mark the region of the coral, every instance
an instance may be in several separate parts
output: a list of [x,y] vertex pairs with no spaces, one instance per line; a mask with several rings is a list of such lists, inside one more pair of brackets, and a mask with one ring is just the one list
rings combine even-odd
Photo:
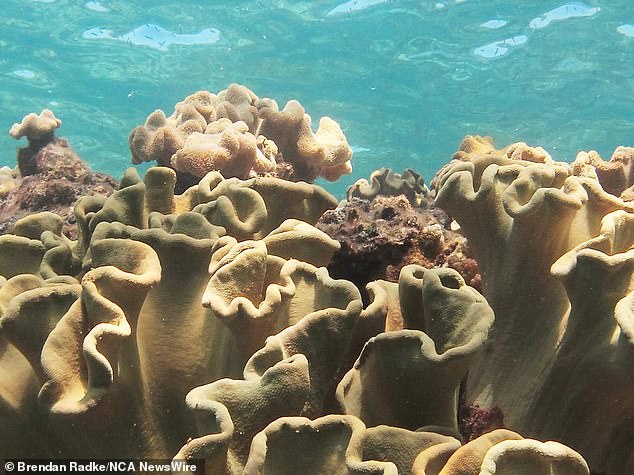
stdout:
[[26,136],[29,142],[50,141],[55,129],[61,127],[62,121],[56,118],[52,111],[45,109],[38,115],[31,113],[25,116],[20,123],[14,123],[9,132],[12,137],[19,139]]
[[634,214],[620,210],[608,214],[603,218],[599,235],[578,245],[555,262],[552,267],[553,275],[563,281],[571,306],[565,331],[547,377],[543,380],[529,410],[532,415],[527,425],[532,435],[562,440],[581,451],[593,467],[602,470],[616,471],[617,466],[625,473],[634,470],[633,442],[634,400],[626,395],[634,393],[634,322],[632,277],[634,273]]
[[370,177],[370,182],[365,179],[361,179],[355,182],[347,191],[347,200],[351,202],[354,197],[360,198],[367,201],[371,201],[378,196],[405,196],[413,207],[420,206],[428,208],[432,200],[429,190],[425,184],[423,179],[418,173],[411,169],[406,169],[401,175],[388,168],[382,168],[373,172]]
[[[367,284],[369,301],[365,309],[357,286],[330,274],[326,267],[340,245],[314,226],[325,211],[336,207],[336,199],[317,186],[266,176],[243,180],[213,171],[179,195],[176,174],[170,167],[152,167],[143,179],[131,168],[111,196],[85,196],[75,204],[76,240],[63,235],[63,217],[47,211],[17,220],[12,233],[0,237],[0,451],[5,457],[140,458],[204,459],[206,474],[308,473],[445,474],[588,474],[587,464],[575,450],[588,451],[594,469],[626,474],[631,467],[630,371],[631,351],[631,229],[629,207],[601,190],[596,179],[569,177],[562,166],[486,155],[453,164],[438,176],[438,201],[454,210],[466,233],[474,235],[476,255],[484,257],[483,283],[492,305],[453,269],[408,265],[401,268],[396,282],[378,280]],[[503,331],[527,314],[543,326],[545,316],[560,323],[559,344],[528,390],[513,379],[516,373],[491,376],[490,355],[510,359],[496,364],[525,364],[521,358],[534,356],[523,344],[532,337],[548,351],[548,338],[517,334],[507,342]],[[528,436],[559,434],[573,446],[522,438],[517,432],[494,431],[461,445],[458,422],[458,399],[465,377],[467,404],[499,398],[506,424],[526,426]],[[209,93],[200,93],[176,108],[186,124],[206,122],[219,111],[234,123],[256,128],[261,114],[248,90],[234,87],[222,93],[222,109]],[[586,395],[608,406],[597,380],[622,398],[612,414],[605,414],[606,434],[595,435],[596,447],[588,447],[599,415],[571,423],[577,435],[566,432],[571,411],[588,411]],[[519,308],[503,296],[519,297],[524,290],[572,304],[568,320],[556,320],[553,308],[524,297]],[[446,215],[437,212],[438,225],[420,229],[434,250],[450,224]],[[372,200],[385,210],[390,206],[414,210],[406,196],[378,197]],[[505,384],[525,390],[526,400],[494,392]],[[522,242],[528,231],[539,232],[545,242]],[[474,375],[497,385],[479,392]],[[568,387],[563,374],[579,379],[581,390]],[[495,252],[474,231],[489,232]],[[490,194],[474,199],[473,181]],[[547,199],[539,219],[529,214]],[[519,157],[540,155],[517,146]],[[551,232],[569,231],[559,241],[547,233]],[[590,335],[580,331],[596,316]],[[550,395],[554,380],[564,390]],[[544,414],[560,411],[550,422]],[[556,214],[564,207],[568,221]],[[531,428],[524,417],[536,417]],[[552,277],[545,271],[554,262]]]
[[425,449],[414,462],[413,475],[489,475],[511,473],[515,475],[588,475],[589,471],[587,464],[577,452],[557,442],[549,441],[544,443],[536,440],[526,439],[514,432],[500,429],[481,436],[456,450],[448,444],[441,444]]
[[228,119],[223,118],[209,124],[204,133],[193,132],[184,140],[183,147],[175,152],[171,159],[171,166],[176,170],[200,177],[212,170],[218,170],[225,176],[233,176],[246,179],[252,171],[257,173],[272,172],[275,168],[275,156],[266,157],[257,146],[256,137],[248,131],[248,126],[243,121],[232,122]]
[[[1,337],[10,350],[0,364],[0,372],[23,373],[12,383],[30,388],[22,401],[2,408],[9,421],[28,420],[28,413],[39,414],[30,429],[23,427],[24,441],[18,439],[2,449],[10,453],[51,453],[87,457],[174,455],[193,432],[184,399],[190,389],[226,377],[240,377],[242,367],[255,351],[264,346],[262,360],[272,362],[272,355],[264,344],[266,337],[290,325],[301,333],[300,321],[313,314],[314,325],[337,316],[342,331],[341,352],[344,356],[355,319],[362,309],[358,291],[349,282],[335,281],[307,262],[293,260],[295,246],[301,258],[309,261],[312,252],[319,260],[335,249],[337,244],[309,225],[333,200],[317,187],[270,178],[240,182],[212,174],[183,196],[173,195],[174,173],[167,168],[152,168],[143,183],[132,169],[123,177],[120,188],[105,200],[86,196],[75,206],[79,232],[77,241],[69,241],[60,234],[62,220],[51,213],[41,213],[17,222],[16,231],[23,234],[0,237],[2,288],[8,299],[0,318]],[[244,254],[233,249],[260,249],[271,273],[260,289],[265,298],[259,315],[240,313],[248,297],[257,297],[239,286],[235,302],[225,291],[244,281]],[[308,377],[312,387],[300,405],[317,408],[339,372],[328,351],[329,364],[310,358],[314,368],[324,367],[321,386],[316,370]],[[240,217],[251,223],[250,234],[238,233],[252,238],[270,228],[272,238],[251,242],[219,237],[229,230],[242,230]],[[296,206],[283,208],[271,201],[273,196],[286,194]],[[302,335],[278,337],[282,346],[297,347]],[[49,318],[37,320],[33,314],[35,308],[48,309]],[[269,255],[265,243],[270,242],[272,252],[279,250],[284,257]],[[231,200],[245,191],[252,201]],[[18,390],[9,388],[1,393],[6,400]],[[313,236],[310,247],[301,246],[304,236]],[[287,221],[286,217],[303,218],[309,222]],[[324,342],[335,342],[332,330]],[[122,417],[103,419],[115,411]],[[181,288],[178,298],[171,294],[174,288]],[[219,210],[213,203],[226,200]],[[258,362],[252,372],[257,373],[262,364]],[[46,408],[35,412],[33,404]],[[233,205],[240,207],[239,217]]]
[[338,124],[328,117],[321,118],[317,132],[313,133],[310,126],[311,119],[297,101],[290,101],[281,112],[273,99],[260,99],[246,87],[234,84],[216,95],[206,91],[200,91],[186,98],[175,106],[174,113],[168,117],[160,110],[153,112],[142,126],[136,128],[130,133],[129,141],[133,164],[156,160],[159,165],[173,167],[178,173],[177,191],[182,191],[210,171],[217,170],[227,177],[249,178],[258,174],[267,174],[297,181],[313,181],[318,175],[332,181],[351,171],[350,160],[352,152]]
[[325,212],[316,226],[341,243],[341,249],[336,252],[328,268],[332,275],[353,281],[361,289],[370,281],[381,279],[396,281],[402,268],[409,264],[419,264],[429,268],[436,266],[447,266],[459,270],[469,285],[478,286],[479,278],[477,265],[463,236],[458,232],[451,230],[451,218],[440,209],[433,206],[433,201],[420,176],[410,170],[403,173],[404,178],[388,169],[381,169],[371,175],[372,186],[362,179],[349,188],[347,200],[341,202],[335,210]]
[[354,367],[342,380],[337,389],[337,397],[343,411],[357,416],[368,425],[386,424],[413,430],[425,426],[443,427],[457,435],[457,406],[459,385],[472,362],[482,349],[494,317],[492,311],[478,292],[467,286],[457,272],[450,269],[426,269],[420,266],[411,265],[403,268],[398,284],[380,281],[368,285],[374,300],[364,311],[355,328],[353,350],[359,342],[367,341]]
[[[496,315],[486,354],[471,370],[467,382],[466,403],[502,409],[507,426],[533,437],[561,440],[583,453],[594,470],[617,474],[631,471],[634,463],[632,445],[632,431],[625,428],[633,410],[625,403],[614,404],[613,396],[631,386],[634,368],[621,360],[630,350],[628,297],[630,276],[627,268],[630,230],[626,223],[633,209],[631,205],[605,192],[597,179],[589,176],[572,176],[570,167],[557,163],[537,163],[509,158],[501,151],[489,150],[470,153],[465,150],[436,176],[437,202],[460,223],[478,262],[482,277],[483,293]],[[578,414],[594,412],[586,403],[596,408],[601,396],[590,397],[585,385],[586,376],[606,399],[605,406],[614,408],[614,417],[596,419]],[[574,348],[583,354],[588,366],[582,369],[580,356],[572,357]],[[596,246],[607,258],[584,249]],[[589,330],[590,326],[599,325],[603,330]],[[573,368],[579,368],[579,376],[573,376]],[[579,271],[574,263],[578,252]],[[597,439],[598,426],[603,437]]]
[[549,154],[541,147],[532,147],[523,142],[519,142],[513,143],[499,150],[494,147],[493,139],[488,136],[476,136],[468,135],[463,140],[459,146],[458,150],[453,156],[454,160],[467,161],[472,161],[475,156],[485,156],[510,159],[510,160],[548,164],[553,164],[555,163]]
[[363,423],[353,416],[330,415],[312,421],[306,418],[292,417],[281,418],[272,423],[254,437],[248,461],[244,473],[252,475],[265,473],[286,474],[304,473],[317,475],[326,473],[331,474],[366,473],[377,474],[408,473],[417,454],[426,449],[440,444],[449,445],[457,445],[457,441],[450,437],[428,432],[414,432],[383,426],[367,429]]
[[20,124],[14,124],[10,134],[16,138],[26,135],[29,141],[28,146],[18,149],[18,168],[12,171],[5,168],[0,176],[0,233],[10,232],[16,221],[32,213],[40,211],[52,211],[64,217],[64,233],[70,237],[75,237],[76,233],[75,219],[72,207],[81,196],[98,195],[108,196],[117,186],[116,180],[108,175],[92,172],[85,162],[75,153],[66,140],[55,137],[53,130],[61,125],[61,121],[55,118],[51,111],[45,110],[38,116],[31,114],[27,115]]
[[[359,292],[350,282],[332,279],[326,270],[309,262],[322,263],[338,248],[333,241],[310,225],[333,202],[320,188],[267,177],[242,181],[211,173],[183,195],[174,195],[175,173],[168,168],[152,168],[142,182],[132,169],[124,175],[119,189],[107,198],[85,197],[76,206],[79,236],[75,242],[61,236],[61,219],[50,212],[33,215],[16,223],[16,234],[0,237],[0,337],[5,348],[0,364],[1,381],[2,449],[7,456],[122,457],[170,457],[187,460],[206,459],[206,473],[221,474],[309,471],[322,474],[325,466],[337,473],[412,473],[413,462],[434,448],[448,455],[458,448],[456,419],[458,384],[482,347],[494,316],[485,301],[452,270],[427,270],[419,266],[404,267],[399,284],[377,282],[372,285],[373,302],[363,311]],[[350,353],[369,335],[383,332],[369,341],[354,368],[345,373]],[[348,415],[325,415],[337,384],[337,398]],[[275,198],[280,195],[296,205],[281,207]],[[396,379],[384,368],[397,367]],[[377,398],[377,387],[391,388]]]
[[615,150],[609,161],[604,161],[596,151],[592,150],[588,152],[579,152],[571,165],[571,174],[578,176],[586,176],[598,179],[603,189],[610,194],[620,197],[626,201],[632,201],[632,192],[631,188],[634,184],[634,148],[619,146]]
[[299,102],[290,100],[281,112],[276,102],[269,99],[264,99],[258,102],[258,114],[263,119],[258,132],[274,141],[277,145],[284,159],[293,165],[299,179],[312,181],[320,175],[330,181],[335,181],[341,176],[350,173],[352,169],[350,162],[352,152],[340,127],[335,121],[328,117],[321,117],[317,132],[313,134],[311,127],[311,118],[307,115]]

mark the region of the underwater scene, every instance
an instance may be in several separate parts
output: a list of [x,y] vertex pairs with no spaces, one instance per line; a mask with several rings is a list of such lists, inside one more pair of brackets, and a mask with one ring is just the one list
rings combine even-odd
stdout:
[[508,2],[465,0],[361,0],[184,2],[32,0],[3,0],[0,16],[0,372],[0,464],[5,473],[67,472],[310,475],[634,475],[634,61],[634,4],[625,0]]

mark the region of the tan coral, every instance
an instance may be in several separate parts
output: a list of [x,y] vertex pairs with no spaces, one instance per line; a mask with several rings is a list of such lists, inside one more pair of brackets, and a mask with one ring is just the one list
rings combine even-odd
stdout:
[[[208,474],[240,473],[248,462],[251,439],[280,416],[319,416],[330,409],[333,387],[344,370],[356,321],[383,321],[383,327],[397,330],[386,335],[413,334],[414,345],[392,345],[405,356],[393,366],[420,374],[415,362],[423,351],[432,348],[430,368],[438,361],[449,360],[459,368],[447,375],[420,372],[435,388],[440,415],[430,423],[450,427],[455,419],[456,388],[474,353],[480,350],[492,317],[485,302],[452,271],[426,271],[414,267],[404,274],[400,287],[377,285],[373,304],[363,313],[359,291],[349,282],[332,279],[326,270],[292,257],[318,262],[332,251],[334,244],[309,226],[335,199],[318,187],[275,179],[227,180],[213,172],[182,196],[174,193],[174,171],[158,167],[150,170],[143,181],[135,172],[128,172],[113,196],[83,198],[75,209],[81,235],[76,243],[59,236],[59,219],[47,214],[32,216],[16,228],[23,235],[0,241],[0,268],[1,343],[5,349],[0,356],[0,379],[0,414],[7,425],[0,427],[0,446],[6,450],[5,438],[15,432],[10,453],[75,457],[111,457],[209,459]],[[391,474],[408,472],[418,452],[432,443],[457,445],[450,437],[379,425],[366,430],[347,447],[355,450],[351,472],[363,468]],[[378,385],[387,374],[377,365],[367,365],[360,393],[365,414],[380,414],[383,409],[372,408],[375,387],[404,389],[382,400],[400,424],[405,413],[395,405],[403,394],[421,396],[419,381],[410,378],[395,386]],[[34,251],[27,261],[14,257],[25,249]],[[434,427],[437,431],[454,433],[453,428]],[[427,423],[416,417],[415,425]]]
[[456,450],[447,444],[433,446],[420,453],[413,466],[413,475],[487,475],[502,474],[525,475],[588,475],[589,471],[587,464],[577,452],[557,442],[543,442],[524,438],[518,434],[508,430],[500,429],[481,436]]
[[234,176],[240,178],[248,178],[251,173],[273,171],[275,163],[268,160],[257,146],[256,137],[248,131],[248,125],[241,121],[235,123],[226,118],[222,118],[208,125],[204,133],[195,132],[189,135],[183,144],[182,148],[176,151],[171,159],[171,165],[175,170],[185,172],[200,177],[212,170],[218,170],[225,176]]
[[[623,202],[604,192],[595,180],[568,176],[568,169],[556,164],[548,165],[484,155],[474,157],[472,161],[455,162],[439,173],[437,203],[452,215],[460,224],[477,259],[482,276],[484,293],[496,314],[496,322],[492,329],[491,355],[474,370],[469,393],[475,402],[488,407],[499,406],[504,413],[506,422],[512,424],[524,418],[533,383],[550,363],[556,349],[568,304],[564,289],[550,274],[549,270],[554,261],[576,245],[598,233],[602,216],[614,210],[626,207]],[[514,356],[498,354],[512,349]]]
[[[173,455],[193,431],[184,401],[189,389],[223,377],[238,377],[245,362],[269,334],[263,331],[247,353],[242,353],[230,329],[202,305],[202,296],[209,280],[208,268],[212,253],[225,230],[192,208],[220,198],[234,188],[248,190],[261,206],[243,211],[263,217],[255,232],[275,228],[286,221],[284,206],[272,205],[273,197],[281,193],[293,198],[286,210],[292,216],[314,221],[324,205],[336,200],[313,186],[269,179],[240,186],[236,179],[229,188],[219,173],[186,196],[174,195],[174,170],[157,167],[150,169],[143,181],[134,170],[126,172],[119,189],[111,197],[84,197],[75,208],[80,234],[75,243],[60,236],[60,218],[48,212],[29,217],[16,224],[18,234],[0,237],[0,273],[0,289],[17,306],[17,293],[24,293],[24,301],[7,316],[5,338],[11,337],[3,362],[15,368],[16,383],[33,404],[39,388],[35,374],[43,374],[44,389],[39,392],[43,419],[36,424],[43,436],[32,444],[43,455],[54,444],[62,454],[102,457],[118,455],[157,456]],[[64,285],[78,286],[74,275],[82,279],[82,294],[52,326],[43,325],[41,333],[11,322],[31,322],[29,310],[37,307],[44,283],[38,275]],[[334,244],[304,223],[290,221],[271,236],[271,245],[282,253],[292,253],[292,241],[311,235],[327,255]],[[323,282],[325,291],[332,281],[313,275],[314,268],[297,265],[298,279],[293,288],[302,294],[316,282]],[[355,288],[348,283],[333,285],[356,301],[347,315],[353,320],[362,307]],[[290,312],[293,323],[311,312],[307,307],[294,303]],[[23,427],[25,442],[15,442],[23,454],[33,433]],[[117,406],[125,407],[118,418],[104,424],[104,414],[117,413]],[[19,418],[7,408],[7,419],[17,431]],[[297,247],[304,258],[317,250]],[[42,341],[42,369],[35,354]],[[13,399],[3,392],[1,405]],[[28,287],[14,292],[19,280]],[[201,338],[192,342],[190,331]],[[328,307],[328,299],[320,297],[322,304]],[[327,308],[311,307],[327,314]],[[17,375],[23,367],[25,377]],[[32,341],[28,336],[41,335]],[[182,290],[171,295],[175,287]],[[187,333],[176,328],[189,328]]]
[[457,160],[467,160],[475,155],[482,154],[488,154],[496,151],[494,146],[492,137],[488,136],[471,135],[467,135],[461,142],[456,153],[454,153],[453,158]]
[[331,315],[341,311],[354,316],[360,313],[360,295],[354,285],[346,281],[335,281],[330,278],[325,268],[317,268],[305,262],[284,259],[268,254],[266,244],[262,241],[246,241],[236,244],[228,240],[224,247],[220,247],[213,256],[210,267],[211,277],[202,300],[203,305],[209,307],[214,315],[231,327],[236,334],[240,346],[244,348],[242,354],[247,357],[263,346],[267,336],[274,334],[315,312],[327,311]]
[[553,274],[564,282],[571,304],[567,325],[550,372],[540,383],[539,391],[531,406],[527,427],[538,438],[551,438],[564,441],[581,452],[596,472],[627,473],[634,471],[634,431],[631,425],[634,415],[634,400],[626,395],[634,393],[634,314],[632,277],[634,273],[634,214],[616,210],[603,218],[601,234],[579,245],[561,257],[552,267]]
[[203,178],[197,187],[192,188],[180,198],[180,202],[190,201],[186,206],[207,217],[210,222],[225,227],[230,235],[239,240],[262,238],[279,226],[287,219],[297,219],[314,225],[325,210],[336,207],[337,200],[321,187],[304,183],[295,183],[273,177],[259,177],[243,181],[232,179],[223,179],[222,175],[216,172],[212,172]]
[[254,437],[244,474],[257,475],[269,473],[282,474],[292,474],[296,473],[346,475],[355,473],[374,474],[405,474],[411,473],[412,459],[421,451],[437,444],[457,444],[455,439],[437,434],[421,432],[413,432],[384,426],[366,429],[363,423],[353,416],[330,415],[312,421],[306,418],[294,417],[281,418],[272,423]]
[[299,175],[308,181],[312,181],[318,176],[322,176],[330,181],[334,181],[343,175],[351,172],[350,160],[352,152],[340,127],[335,121],[327,117],[321,118],[317,132],[313,133],[311,129],[311,120],[299,102],[290,100],[281,112],[276,102],[271,100],[265,100],[258,103],[259,114],[262,119],[259,133],[274,141],[280,149],[285,160],[293,164]]
[[[397,292],[383,293],[375,292],[375,301],[364,313],[358,325],[377,319],[367,314],[379,313],[385,320],[392,312],[399,313],[403,330],[382,333],[367,342],[353,369],[348,372],[337,388],[337,398],[344,413],[356,415],[369,426],[385,424],[412,430],[425,426],[443,427],[457,434],[457,400],[459,383],[484,346],[489,328],[494,320],[493,313],[484,300],[474,289],[467,287],[457,272],[450,269],[427,270],[419,266],[411,265],[403,268]],[[397,285],[385,283],[389,288]]]
[[379,195],[386,196],[395,196],[404,195],[408,200],[412,206],[428,206],[431,199],[430,192],[424,182],[423,178],[416,172],[408,167],[401,175],[388,168],[382,168],[371,173],[370,180],[360,179],[348,188],[346,195],[348,201],[355,197],[371,201]]
[[[556,163],[550,165],[508,160],[491,155],[471,156],[471,161],[455,162],[439,173],[437,203],[459,221],[477,258],[483,278],[484,293],[496,314],[487,355],[472,368],[467,383],[467,401],[502,410],[506,425],[530,436],[560,440],[587,454],[591,466],[599,472],[620,473],[631,469],[632,459],[618,454],[633,452],[631,448],[622,446],[631,436],[620,414],[631,413],[629,406],[606,400],[603,406],[613,408],[615,417],[579,418],[578,413],[595,411],[582,403],[601,377],[605,384],[596,387],[626,388],[631,386],[632,374],[620,358],[629,352],[628,338],[620,322],[628,322],[629,248],[631,205],[605,192],[593,176],[570,176],[568,168]],[[581,361],[572,348],[588,356],[581,370]],[[600,425],[604,437],[598,442],[596,428]],[[611,318],[614,312],[620,315],[618,324]],[[588,332],[589,325],[604,329]],[[623,306],[616,307],[617,299],[623,299]],[[576,394],[576,388],[584,388],[582,395]],[[573,265],[578,253],[579,265]]]
[[200,91],[187,97],[176,105],[173,114],[167,118],[161,110],[154,111],[147,119],[144,125],[134,129],[128,137],[133,163],[156,160],[161,166],[173,166],[176,170],[200,177],[213,170],[221,171],[226,176],[236,176],[242,178],[257,174],[275,173],[277,161],[281,159],[298,168],[289,174],[296,180],[313,181],[318,175],[332,181],[351,171],[350,160],[351,150],[339,125],[328,117],[321,118],[317,132],[313,133],[310,126],[310,118],[297,101],[291,101],[281,113],[274,100],[261,99],[244,86],[233,84],[216,95],[205,91]]
[[541,147],[533,147],[528,145],[524,142],[517,142],[508,146],[505,150],[506,156],[512,160],[520,160],[537,163],[552,164],[553,162],[552,158],[548,152]]
[[[574,161],[570,166],[573,175],[594,177],[598,179],[603,189],[608,192],[616,196],[620,196],[625,199],[623,195],[634,183],[634,148],[619,146],[615,150],[609,161],[604,161],[596,151],[592,150],[588,152],[581,151],[577,155]],[[626,201],[632,201],[627,198]]]
[[9,132],[12,137],[19,139],[26,136],[29,141],[38,141],[52,137],[55,129],[61,127],[62,123],[61,120],[57,119],[52,111],[48,109],[43,109],[39,115],[32,113],[25,116],[20,123],[14,123]]

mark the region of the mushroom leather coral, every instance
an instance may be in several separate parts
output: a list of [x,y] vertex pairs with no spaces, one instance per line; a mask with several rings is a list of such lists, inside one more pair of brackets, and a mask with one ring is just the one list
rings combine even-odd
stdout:
[[[0,304],[0,415],[0,451],[4,457],[147,458],[205,459],[208,474],[288,473],[298,467],[321,468],[306,461],[309,456],[327,458],[335,473],[412,473],[415,457],[435,447],[443,454],[458,449],[455,426],[458,384],[484,345],[494,316],[485,300],[454,271],[410,266],[403,270],[399,284],[372,284],[374,300],[364,311],[358,289],[348,281],[332,279],[321,265],[338,246],[311,226],[335,200],[319,187],[271,178],[227,179],[213,171],[182,195],[174,195],[175,171],[162,167],[150,169],[143,180],[132,170],[125,173],[118,190],[108,197],[85,197],[75,206],[78,240],[62,237],[60,219],[49,213],[37,214],[16,222],[16,234],[0,237]],[[395,330],[377,336],[365,348],[355,368],[349,369],[351,349],[385,329]],[[333,410],[335,392],[348,414],[320,418]],[[530,459],[552,459],[549,451],[532,450]],[[409,408],[417,410],[410,422],[404,415]],[[396,368],[397,380],[382,364]],[[511,461],[511,471],[525,461]],[[301,417],[319,418],[311,423]]]
[[564,282],[571,305],[567,326],[549,374],[544,380],[530,410],[531,416],[528,425],[531,434],[563,441],[581,452],[595,470],[610,473],[634,473],[634,431],[632,427],[634,417],[634,376],[634,289],[632,282],[634,271],[634,215],[623,211],[616,211],[604,217],[600,234],[563,255],[552,267],[553,274]]
[[413,475],[493,475],[497,474],[530,475],[588,475],[589,471],[587,464],[577,452],[559,443],[551,441],[544,443],[536,440],[526,439],[510,430],[499,429],[482,436],[455,450],[450,444],[440,444],[424,450],[414,462]]
[[37,141],[52,136],[55,129],[61,127],[62,121],[56,118],[52,111],[48,109],[43,109],[39,115],[31,113],[24,117],[20,123],[14,123],[9,132],[12,137],[19,139],[26,136],[29,141]]
[[424,206],[428,205],[431,199],[429,190],[425,184],[423,178],[415,171],[411,169],[405,169],[401,175],[388,168],[382,168],[371,173],[369,181],[365,179],[358,180],[348,188],[346,195],[349,202],[354,196],[369,201],[380,195],[385,196],[395,196],[404,195],[413,206]]
[[357,324],[357,334],[369,335],[362,327],[383,320],[392,330],[371,338],[365,345],[353,369],[346,374],[337,388],[337,397],[343,412],[357,416],[369,426],[384,424],[413,430],[426,426],[443,427],[453,433],[458,433],[456,409],[459,385],[486,341],[488,331],[494,319],[493,313],[481,295],[466,285],[458,273],[451,269],[426,269],[420,266],[411,265],[403,268],[398,284],[383,282],[381,286],[373,286],[374,299]]
[[[604,191],[595,177],[571,175],[570,167],[554,162],[549,164],[509,159],[504,151],[468,146],[476,151],[463,150],[436,177],[437,203],[459,222],[478,261],[482,275],[483,293],[496,314],[485,356],[471,368],[467,384],[467,401],[489,407],[500,407],[508,426],[532,437],[558,439],[589,456],[592,469],[617,474],[631,470],[633,453],[633,433],[623,425],[623,403],[606,402],[606,410],[614,406],[617,415],[595,419],[596,425],[582,423],[586,418],[582,401],[589,393],[581,389],[585,380],[599,381],[591,374],[601,374],[607,384],[601,386],[607,400],[631,386],[633,368],[620,360],[630,351],[627,333],[616,329],[628,321],[625,282],[629,282],[627,246],[630,227],[612,225],[607,217],[619,212],[630,217],[631,205]],[[596,252],[581,250],[593,246],[603,227],[604,242],[613,228],[621,228],[613,239],[615,256],[600,259]],[[586,370],[570,359],[572,346],[586,355]],[[570,266],[576,249],[580,252],[579,271],[562,271]],[[588,330],[590,326],[604,328],[605,335]],[[581,375],[578,384],[572,376],[574,366]],[[618,325],[610,318],[614,310],[619,316]],[[611,247],[601,243],[601,252]],[[467,143],[484,139],[467,138]],[[597,431],[601,432],[601,442],[597,442]],[[601,360],[600,369],[592,362]],[[613,310],[621,298],[624,303]]]
[[[175,453],[192,430],[182,423],[185,393],[198,385],[227,376],[238,377],[245,362],[253,352],[251,345],[243,356],[229,327],[201,304],[209,280],[208,267],[218,239],[226,228],[211,224],[202,214],[180,207],[181,212],[166,216],[152,208],[177,209],[176,201],[201,204],[210,187],[191,191],[188,198],[176,197],[162,183],[174,183],[171,169],[152,169],[143,183],[133,171],[124,176],[120,189],[104,201],[88,198],[76,206],[80,232],[78,242],[59,237],[60,224],[48,213],[32,216],[17,224],[15,229],[30,236],[7,235],[0,238],[0,253],[8,257],[1,262],[5,295],[12,297],[1,319],[3,340],[8,346],[5,361],[26,369],[25,362],[32,362],[32,371],[15,383],[31,389],[31,395],[20,402],[35,404],[39,386],[39,400],[48,410],[47,420],[54,421],[50,439],[59,443],[61,453],[71,456],[157,456]],[[308,218],[327,202],[325,192],[296,194],[312,185],[288,183],[293,187],[296,207],[289,208],[289,215]],[[34,305],[53,305],[52,285],[81,290],[64,308],[57,304],[51,318],[37,320],[32,317]],[[269,215],[262,197],[256,208],[262,226],[275,226],[282,219],[281,210]],[[109,426],[99,419],[116,410],[119,405],[126,408],[126,416],[114,418]],[[275,233],[278,243],[290,240],[296,223]],[[286,184],[274,185],[276,179],[268,179],[263,188],[269,192]],[[68,261],[82,262],[83,271],[63,260],[64,254]],[[308,307],[290,304],[297,312],[308,311]],[[303,273],[313,272],[308,263],[301,263]],[[192,341],[191,334],[198,335],[198,343]],[[166,195],[159,199],[157,187]],[[269,335],[261,332],[260,343]],[[45,273],[50,280],[42,281],[41,275]],[[210,199],[220,194],[207,194]],[[293,322],[304,316],[297,314]],[[285,278],[292,285],[292,277]]]
[[281,112],[273,99],[259,99],[254,93],[244,86],[233,84],[216,95],[206,91],[200,91],[186,98],[175,106],[174,113],[168,118],[160,109],[152,113],[143,125],[136,128],[130,133],[129,142],[133,164],[156,160],[159,165],[172,167],[176,170],[200,177],[213,170],[219,171],[228,177],[247,178],[256,174],[275,171],[277,151],[281,152],[281,158],[295,168],[294,181],[312,181],[320,175],[331,182],[352,171],[350,161],[352,152],[339,125],[328,117],[321,118],[317,132],[313,133],[310,126],[311,120],[297,101],[290,101]]
[[306,418],[294,417],[281,418],[270,424],[254,437],[244,475],[255,475],[272,474],[287,475],[302,473],[319,475],[326,473],[335,475],[362,474],[404,474],[410,472],[413,460],[421,451],[437,444],[459,445],[458,441],[450,437],[428,432],[415,432],[384,426],[369,429],[359,420],[352,416],[329,415],[312,421]]

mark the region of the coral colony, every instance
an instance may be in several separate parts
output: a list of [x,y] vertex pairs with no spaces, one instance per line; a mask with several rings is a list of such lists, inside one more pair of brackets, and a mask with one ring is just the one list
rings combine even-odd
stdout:
[[132,162],[157,161],[142,178],[130,167],[119,181],[91,171],[53,131],[62,124],[50,111],[29,115],[10,132],[29,141],[18,153],[18,167],[0,169],[0,367],[0,453],[4,458],[161,459],[204,464],[207,474],[550,474],[634,474],[634,207],[632,197],[634,149],[619,147],[610,161],[603,161],[596,152],[581,152],[572,164],[554,162],[545,150],[518,143],[497,150],[489,138],[467,136],[452,159],[427,186],[416,172],[381,169],[352,186],[342,203],[311,181],[320,176],[332,181],[351,171],[351,150],[337,122],[324,116],[315,133],[301,104],[292,100],[281,110],[273,99],[261,99],[244,86],[233,85],[217,94],[201,91],[178,103],[171,117],[157,110],[129,135]]

